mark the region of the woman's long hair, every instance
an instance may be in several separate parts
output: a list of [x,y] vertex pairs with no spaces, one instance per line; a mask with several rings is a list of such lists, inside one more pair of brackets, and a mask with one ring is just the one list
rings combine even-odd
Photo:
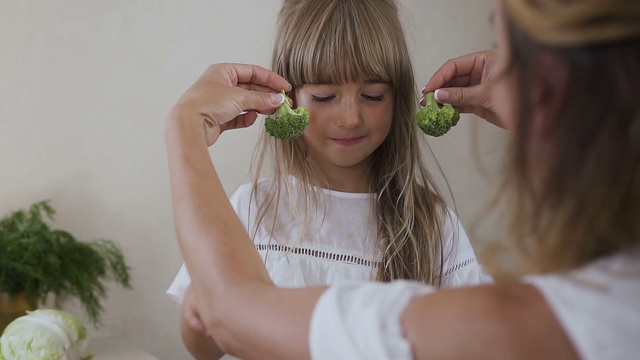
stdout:
[[[640,244],[640,2],[620,0],[564,1],[505,0],[505,11],[510,32],[511,71],[519,80],[519,119],[505,187],[511,190],[513,220],[511,234],[521,255],[523,273],[560,271],[575,268],[601,257]],[[555,129],[543,144],[532,137],[534,131],[531,119],[530,93],[536,72],[536,59],[542,52],[551,54],[567,66],[570,82],[564,107],[557,116]]]

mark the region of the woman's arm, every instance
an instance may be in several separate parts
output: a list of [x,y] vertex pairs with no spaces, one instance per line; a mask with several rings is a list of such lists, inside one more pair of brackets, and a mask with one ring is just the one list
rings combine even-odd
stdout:
[[417,298],[409,304],[402,316],[402,320],[405,336],[412,344],[415,359],[523,359],[568,359],[579,359],[570,341],[540,292],[531,285],[512,284],[510,285],[488,285],[440,291],[429,295]]
[[[243,226],[232,209],[211,162],[204,139],[203,127],[181,125],[180,116],[169,120],[168,140],[170,168],[176,226],[183,256],[189,268],[198,309],[205,325],[225,352],[248,359],[265,357],[266,353],[278,358],[290,357],[305,358],[309,352],[307,343],[309,322],[313,307],[322,290],[279,290],[274,287],[258,254]],[[200,151],[189,145],[198,143],[202,144]]]
[[308,327],[315,300],[322,294],[322,289],[299,290],[279,290],[274,287],[262,262],[243,226],[231,206],[209,156],[208,146],[217,140],[222,128],[242,127],[255,121],[255,112],[248,113],[249,121],[238,114],[247,109],[253,109],[261,113],[272,113],[284,100],[274,92],[291,87],[286,81],[270,71],[255,66],[243,65],[221,64],[210,67],[183,96],[172,110],[166,122],[166,138],[173,202],[174,219],[182,253],[191,275],[193,288],[199,314],[207,328],[224,351],[245,358],[264,357],[266,353],[281,358],[292,357],[303,358],[308,356]]
[[[370,322],[384,331],[390,324],[394,328],[402,328],[400,339],[405,344],[408,339],[415,358],[569,358],[577,358],[569,341],[544,300],[536,290],[526,285],[516,285],[512,288],[489,286],[443,291],[413,299],[405,308],[385,300],[395,284],[378,284],[379,288],[362,296],[371,286],[356,286],[351,293],[341,293],[336,287],[325,294],[326,288],[279,289],[274,286],[249,236],[231,206],[211,161],[207,147],[215,141],[223,129],[245,126],[255,121],[255,112],[248,113],[248,118],[236,115],[246,109],[255,109],[262,113],[272,112],[283,100],[268,92],[289,88],[289,84],[277,75],[256,66],[226,64],[211,67],[181,99],[171,112],[166,124],[166,137],[175,221],[182,253],[190,272],[199,316],[216,341],[225,352],[247,359],[258,358],[301,359],[310,357],[310,327],[322,324],[323,318],[354,319],[338,323],[348,336],[346,344],[364,339],[376,342]],[[371,304],[391,309],[398,308],[393,317],[379,311],[375,317],[360,316],[368,311]],[[329,332],[326,337],[314,337],[330,346],[337,344],[334,333]],[[349,331],[349,327],[358,325],[362,332]],[[325,313],[319,312],[317,307],[330,310]]]

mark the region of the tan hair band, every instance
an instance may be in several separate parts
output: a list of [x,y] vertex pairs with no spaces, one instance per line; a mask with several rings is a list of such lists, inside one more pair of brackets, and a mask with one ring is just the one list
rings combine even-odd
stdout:
[[506,13],[534,39],[545,44],[563,46],[582,46],[619,41],[640,36],[640,0],[503,0]]

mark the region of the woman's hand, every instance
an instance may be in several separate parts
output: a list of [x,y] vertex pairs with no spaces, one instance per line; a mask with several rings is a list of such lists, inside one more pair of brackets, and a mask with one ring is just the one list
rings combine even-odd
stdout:
[[[436,98],[439,102],[451,104],[465,113],[473,113],[500,127],[504,127],[494,112],[494,101],[491,97],[490,87],[493,67],[495,60],[495,53],[491,51],[483,51],[466,55],[449,60],[437,70],[423,90],[422,94],[437,91]],[[421,105],[425,105],[423,100]]]
[[200,316],[195,299],[191,286],[188,286],[185,292],[181,310],[181,314],[182,320],[189,328],[205,337],[209,337],[210,335],[205,325]]
[[225,355],[212,337],[202,319],[196,303],[195,295],[190,285],[185,292],[181,310],[181,334],[183,343],[194,359],[218,359]]
[[291,86],[284,78],[264,68],[255,65],[235,64],[216,64],[210,66],[200,77],[181,97],[171,111],[168,121],[188,122],[195,126],[204,126],[207,145],[213,145],[222,132],[226,130],[251,126],[256,120],[258,113],[265,114],[272,114],[277,107],[285,101],[285,97],[278,93],[282,90],[290,90]]

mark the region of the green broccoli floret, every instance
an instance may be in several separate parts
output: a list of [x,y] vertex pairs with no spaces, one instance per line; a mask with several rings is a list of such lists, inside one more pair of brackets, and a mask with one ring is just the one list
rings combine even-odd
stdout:
[[438,137],[443,135],[456,125],[460,118],[460,111],[449,104],[445,104],[441,107],[436,100],[433,92],[427,94],[427,105],[417,113],[416,118],[417,124],[422,131],[429,136]]
[[[292,140],[302,135],[306,129],[309,123],[309,112],[307,108],[303,107],[299,107],[296,109],[292,109],[288,101],[286,101],[280,106],[279,106],[274,117],[268,117],[265,121],[265,128],[268,134],[277,138],[285,140]],[[285,94],[284,89],[281,94]]]

